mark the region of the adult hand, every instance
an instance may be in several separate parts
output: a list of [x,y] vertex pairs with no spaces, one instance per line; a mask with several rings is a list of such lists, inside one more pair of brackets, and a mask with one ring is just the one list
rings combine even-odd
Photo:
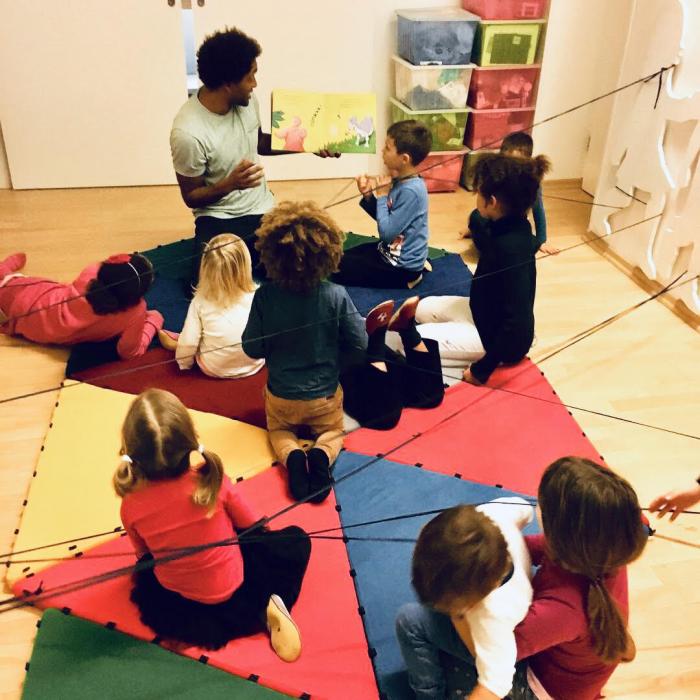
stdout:
[[690,508],[700,501],[700,483],[685,491],[680,490],[671,492],[657,498],[650,504],[649,509],[652,512],[658,512],[657,518],[663,518],[667,513],[671,513],[670,521],[673,521],[685,510]]
[[257,164],[245,159],[244,159],[224,178],[216,184],[228,192],[236,190],[242,190],[257,187],[262,181],[264,174],[262,165]]
[[377,197],[387,196],[389,193],[392,181],[391,175],[379,175],[375,180],[374,189],[376,198]]
[[339,158],[342,154],[338,152],[332,152],[326,149],[321,149],[313,154],[317,156],[323,158]]

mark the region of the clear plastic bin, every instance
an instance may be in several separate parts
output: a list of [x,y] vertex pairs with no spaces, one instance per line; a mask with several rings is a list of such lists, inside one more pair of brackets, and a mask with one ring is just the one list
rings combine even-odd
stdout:
[[479,23],[479,17],[460,8],[434,8],[414,10],[397,10],[398,52],[401,57],[415,65],[462,65],[470,63],[475,34]]
[[432,148],[433,152],[461,150],[463,146],[463,141],[469,112],[469,108],[457,109],[427,110],[411,110],[396,99],[391,98],[391,118],[392,122],[414,119],[420,121],[426,125],[430,131],[433,139]]
[[471,149],[478,149],[485,148],[492,149],[499,148],[503,139],[510,133],[521,131],[528,131],[532,126],[534,119],[534,109],[519,109],[513,110],[498,109],[494,110],[472,110],[464,144]]
[[462,169],[463,155],[450,151],[445,152],[433,152],[419,165],[418,169],[426,184],[428,192],[453,192],[458,188]]
[[533,64],[536,58],[539,39],[543,26],[543,22],[529,22],[487,21],[480,24],[475,41],[472,61],[480,66],[511,64]]
[[485,149],[469,153],[464,156],[463,161],[460,178],[460,185],[469,191],[474,191],[473,173],[473,169],[478,160],[486,154],[498,153],[498,150],[490,150]]
[[474,64],[447,66],[416,66],[406,61],[398,56],[394,56],[395,88],[395,97],[413,110],[450,109],[464,108],[467,103],[467,98]]
[[484,20],[506,20],[510,19],[525,20],[544,18],[547,10],[548,0],[462,0],[463,8],[477,15]]
[[538,88],[541,67],[537,65],[532,66],[486,67],[478,67],[474,69],[470,85],[467,104],[476,109],[510,109],[534,107]]

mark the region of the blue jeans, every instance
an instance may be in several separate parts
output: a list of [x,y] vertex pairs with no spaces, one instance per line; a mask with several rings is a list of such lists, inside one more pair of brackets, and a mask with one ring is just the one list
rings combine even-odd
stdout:
[[[407,667],[409,683],[415,694],[416,700],[444,700],[447,692],[445,671],[442,664],[440,652],[444,652],[467,663],[474,671],[474,684],[477,677],[474,658],[460,638],[449,617],[417,603],[409,603],[400,608],[396,621],[396,632],[403,657]],[[509,697],[519,700],[537,700],[527,683],[525,666],[519,668],[514,680],[513,691]]]

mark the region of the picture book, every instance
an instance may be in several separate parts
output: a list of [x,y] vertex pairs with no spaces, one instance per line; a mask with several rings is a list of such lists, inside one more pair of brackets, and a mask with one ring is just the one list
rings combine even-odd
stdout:
[[272,95],[272,117],[271,122],[272,148],[278,150],[316,152],[323,149],[339,153],[355,153],[374,154],[376,150],[376,95],[369,93],[317,93],[287,90],[273,90]]

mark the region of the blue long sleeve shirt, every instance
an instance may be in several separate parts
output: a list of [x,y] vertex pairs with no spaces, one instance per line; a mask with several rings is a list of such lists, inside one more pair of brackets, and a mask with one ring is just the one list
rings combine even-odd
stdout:
[[542,189],[539,187],[536,200],[532,208],[533,217],[535,228],[535,250],[538,250],[547,241],[547,228],[546,217],[543,202]]
[[394,179],[388,196],[364,198],[360,200],[361,207],[376,220],[380,239],[379,252],[390,264],[411,271],[422,271],[428,256],[428,192],[424,181],[419,175],[403,179]]

